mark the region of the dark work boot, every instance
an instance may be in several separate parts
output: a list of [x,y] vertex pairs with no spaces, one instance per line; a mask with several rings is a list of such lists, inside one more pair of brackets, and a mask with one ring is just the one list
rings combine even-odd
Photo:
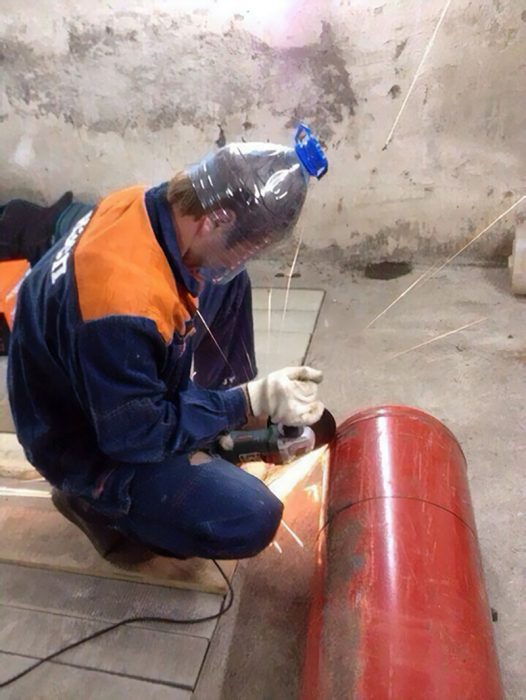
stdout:
[[135,543],[113,528],[114,520],[91,507],[84,499],[68,494],[58,489],[52,488],[52,501],[57,510],[67,519],[81,529],[101,556],[116,565],[128,565],[141,563],[152,558],[155,554],[139,543]]

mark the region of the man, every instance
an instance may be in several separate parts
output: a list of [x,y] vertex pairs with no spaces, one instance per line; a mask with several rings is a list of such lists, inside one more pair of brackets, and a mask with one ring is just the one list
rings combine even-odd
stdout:
[[75,224],[68,236],[55,244],[33,269],[19,290],[8,364],[9,396],[18,436],[29,460],[53,486],[53,501],[62,514],[83,529],[101,554],[108,556],[131,541],[142,543],[150,550],[176,557],[238,558],[256,555],[272,541],[282,515],[282,503],[257,479],[215,455],[212,446],[220,434],[243,425],[253,416],[268,416],[273,421],[293,425],[311,425],[319,419],[324,408],[316,396],[322,373],[309,368],[287,368],[256,381],[250,283],[242,265],[253,255],[290,234],[304,202],[309,174],[323,175],[327,165],[318,143],[304,126],[297,132],[295,149],[267,144],[231,144],[157,188],[132,187],[109,195]]

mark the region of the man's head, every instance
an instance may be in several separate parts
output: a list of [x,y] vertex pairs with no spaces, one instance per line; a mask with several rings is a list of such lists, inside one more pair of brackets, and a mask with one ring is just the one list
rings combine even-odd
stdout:
[[[191,268],[198,268],[204,277],[215,282],[226,282],[241,270],[245,262],[260,251],[286,238],[291,232],[298,218],[305,199],[310,174],[323,175],[326,169],[326,161],[317,142],[306,129],[309,141],[296,139],[296,149],[264,143],[239,143],[229,144],[177,176],[168,185],[167,198],[174,212],[179,236],[183,238],[182,253],[184,262]],[[313,146],[316,150],[315,167],[312,162]]]

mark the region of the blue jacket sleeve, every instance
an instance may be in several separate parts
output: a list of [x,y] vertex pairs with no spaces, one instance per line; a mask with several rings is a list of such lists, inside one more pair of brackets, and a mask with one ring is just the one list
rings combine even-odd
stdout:
[[83,324],[78,328],[76,340],[77,390],[91,418],[101,451],[116,460],[136,463],[161,461],[173,453],[186,453],[210,443],[220,432],[238,427],[246,421],[246,409],[244,393],[240,387],[224,391],[202,389],[191,384],[182,391],[169,391],[162,377],[170,357],[167,347],[152,321],[144,318],[113,316]]

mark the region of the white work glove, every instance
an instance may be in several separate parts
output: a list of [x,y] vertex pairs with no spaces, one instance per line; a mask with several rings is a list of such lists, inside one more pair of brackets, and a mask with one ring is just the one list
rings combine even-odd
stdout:
[[324,405],[317,399],[318,387],[323,378],[323,372],[304,366],[302,367],[289,367],[276,371],[261,379],[252,381],[245,385],[246,392],[248,396],[250,409],[254,416],[268,415],[272,422],[292,426],[302,426],[311,425],[319,420],[324,410]]

